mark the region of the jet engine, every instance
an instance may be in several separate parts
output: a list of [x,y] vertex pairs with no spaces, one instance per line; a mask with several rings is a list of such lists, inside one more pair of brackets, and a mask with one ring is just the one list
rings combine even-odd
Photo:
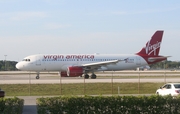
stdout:
[[60,71],[60,76],[63,77],[67,77],[67,72],[65,71],[61,72]]
[[83,68],[81,67],[75,66],[71,66],[73,67],[68,67],[67,70],[67,76],[72,77],[81,76],[83,73]]

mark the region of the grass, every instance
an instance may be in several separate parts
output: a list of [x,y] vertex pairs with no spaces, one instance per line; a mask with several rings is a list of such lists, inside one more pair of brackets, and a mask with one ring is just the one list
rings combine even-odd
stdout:
[[155,92],[159,87],[163,85],[163,83],[120,83],[82,83],[78,84],[30,84],[32,85],[26,84],[4,84],[0,85],[0,88],[5,91],[7,97],[8,96],[45,96],[64,95],[92,95],[115,94],[113,95],[118,94],[118,86],[120,89],[120,94],[155,94]]

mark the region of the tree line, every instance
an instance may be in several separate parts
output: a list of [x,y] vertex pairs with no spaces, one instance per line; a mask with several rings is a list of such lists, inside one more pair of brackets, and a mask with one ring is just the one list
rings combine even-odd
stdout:
[[0,71],[16,71],[17,70],[16,67],[17,62],[15,61],[2,61],[1,59],[0,64]]
[[165,62],[161,62],[150,65],[150,68],[153,69],[180,69],[180,62],[178,61],[163,61]]
[[[151,69],[180,69],[180,62],[178,61],[163,61],[165,62],[154,63],[156,64],[149,65]],[[16,66],[17,62],[15,61],[5,61],[1,60],[0,63],[0,71],[15,71],[19,69],[16,69]]]

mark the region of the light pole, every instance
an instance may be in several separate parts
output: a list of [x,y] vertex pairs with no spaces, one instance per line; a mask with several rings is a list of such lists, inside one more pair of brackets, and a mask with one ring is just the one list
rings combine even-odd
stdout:
[[4,70],[6,70],[6,59],[7,55],[3,55],[5,56],[5,60],[4,63],[5,61],[5,66]]

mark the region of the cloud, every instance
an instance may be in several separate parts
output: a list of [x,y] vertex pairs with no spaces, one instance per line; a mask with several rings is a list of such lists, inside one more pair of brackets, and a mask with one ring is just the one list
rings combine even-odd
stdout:
[[150,9],[145,9],[141,10],[143,9],[139,10],[125,11],[115,11],[111,12],[112,14],[117,15],[129,15],[134,14],[132,15],[136,14],[134,15],[139,14],[143,14],[156,13],[167,12],[171,11],[178,10],[180,9],[180,7],[171,7],[169,8],[163,8],[159,9],[161,8],[157,9],[158,8]]
[[62,25],[64,24],[53,23],[49,23],[45,25],[45,29],[55,29],[68,28],[72,26],[70,24],[66,24]]
[[14,16],[10,17],[10,20],[17,21],[21,21],[31,19],[38,18],[42,18],[47,17],[47,14],[44,12],[18,12],[10,14]]
[[116,12],[112,12],[112,14],[119,15],[123,15],[128,13],[124,11],[114,11]]

